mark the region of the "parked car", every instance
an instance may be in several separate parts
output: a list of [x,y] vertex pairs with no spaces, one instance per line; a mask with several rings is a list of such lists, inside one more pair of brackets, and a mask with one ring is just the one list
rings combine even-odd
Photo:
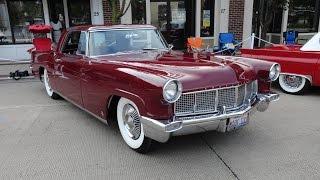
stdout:
[[320,86],[320,33],[318,33],[303,46],[299,45],[280,45],[276,44],[269,47],[258,49],[241,49],[241,53],[242,57],[256,58],[279,63],[282,67],[281,71],[282,71],[278,81],[281,88],[284,92],[292,94],[302,94],[312,86]]
[[248,124],[250,115],[256,111],[265,111],[268,107],[269,103],[278,99],[279,95],[271,91],[270,84],[273,80],[277,79],[280,72],[280,64],[237,57],[217,57],[194,54],[186,54],[172,50],[155,27],[148,25],[116,25],[112,26],[86,26],[69,28],[62,36],[55,50],[39,51],[35,48],[32,52],[32,72],[43,81],[48,96],[54,99],[62,97],[101,120],[105,122],[117,121],[122,137],[129,147],[141,153],[147,152],[153,140],[164,143],[172,136],[176,136],[215,130],[221,132],[233,131]]

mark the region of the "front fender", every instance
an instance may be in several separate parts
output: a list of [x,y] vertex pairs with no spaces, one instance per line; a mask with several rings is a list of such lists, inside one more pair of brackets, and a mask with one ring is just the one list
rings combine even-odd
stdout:
[[160,120],[167,120],[173,117],[173,105],[171,104],[165,103],[162,99],[162,94],[158,93],[155,91],[148,91],[142,92],[145,90],[143,89],[131,91],[120,89],[116,89],[110,94],[113,94],[109,96],[109,101],[107,102],[110,102],[110,98],[114,96],[123,97],[128,99],[135,103],[139,110],[141,116],[142,116],[159,119]]

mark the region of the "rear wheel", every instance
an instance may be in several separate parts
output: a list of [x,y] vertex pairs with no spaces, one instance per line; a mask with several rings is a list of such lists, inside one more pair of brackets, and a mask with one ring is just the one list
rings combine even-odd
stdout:
[[136,151],[140,153],[147,153],[149,150],[151,146],[152,140],[146,137],[145,138],[143,127],[140,120],[140,115],[137,106],[131,101],[125,98],[121,98],[118,103],[117,108],[117,119],[120,132],[124,140],[129,147]]
[[47,94],[47,95],[53,99],[59,99],[60,97],[59,95],[55,93],[51,87],[49,78],[48,73],[46,69],[44,69],[43,80],[44,78],[44,83]]
[[308,91],[309,85],[310,87],[310,82],[305,78],[301,76],[293,75],[285,75],[281,74],[279,78],[279,83],[282,90],[287,93],[292,94],[303,94],[307,89]]

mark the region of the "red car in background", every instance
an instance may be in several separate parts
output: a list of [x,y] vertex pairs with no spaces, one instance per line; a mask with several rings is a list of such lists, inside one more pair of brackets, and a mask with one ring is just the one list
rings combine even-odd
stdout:
[[260,49],[241,49],[241,56],[244,57],[260,59],[279,63],[281,66],[281,73],[278,80],[280,86],[283,91],[287,93],[294,94],[301,94],[305,92],[311,86],[320,86],[320,33],[318,33],[303,46],[296,45],[292,46],[280,45],[272,45],[272,46]]
[[138,152],[144,153],[148,151],[152,141],[167,142],[171,136],[183,135],[215,130],[221,132],[231,131],[247,125],[253,112],[266,110],[270,102],[278,100],[279,95],[271,91],[270,86],[271,82],[278,78],[280,71],[280,64],[263,61],[252,60],[240,57],[215,57],[211,55],[203,55],[195,53],[184,53],[171,50],[172,46],[168,45],[160,33],[155,27],[147,25],[116,25],[114,26],[92,26],[74,27],[66,31],[61,37],[56,49],[50,49],[50,39],[46,38],[35,39],[35,49],[31,50],[32,60],[31,66],[33,74],[44,81],[45,88],[48,96],[54,99],[62,97],[104,122],[117,122],[122,136],[127,145]]

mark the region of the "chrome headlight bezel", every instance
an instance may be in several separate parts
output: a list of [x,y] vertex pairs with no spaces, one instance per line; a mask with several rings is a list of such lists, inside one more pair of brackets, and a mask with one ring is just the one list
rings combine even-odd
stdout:
[[[169,103],[173,103],[175,102],[181,97],[182,93],[182,86],[181,82],[175,79],[172,79],[168,81],[164,84],[163,89],[163,97],[165,101]],[[168,95],[168,89],[171,86],[174,85],[176,86],[176,90],[174,96],[171,97],[173,98],[170,98],[168,97],[172,95]]]
[[272,65],[269,71],[269,80],[274,81],[275,81],[279,78],[281,70],[281,66],[277,63],[276,63]]

